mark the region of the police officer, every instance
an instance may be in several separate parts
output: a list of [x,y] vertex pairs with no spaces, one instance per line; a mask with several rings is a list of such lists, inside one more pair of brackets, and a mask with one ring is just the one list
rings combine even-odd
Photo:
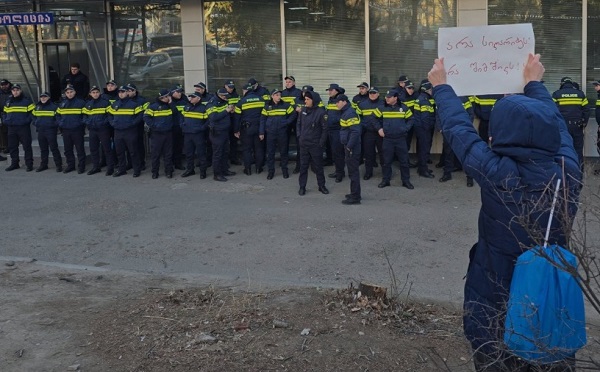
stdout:
[[106,84],[104,89],[103,90],[102,98],[108,100],[110,104],[114,103],[118,98],[118,87],[117,83],[113,80],[111,78]]
[[110,177],[114,172],[114,154],[112,150],[112,130],[108,120],[108,115],[107,111],[110,106],[110,102],[100,94],[100,87],[94,86],[90,89],[90,99],[86,102],[83,110],[84,118],[84,122],[88,129],[89,135],[89,145],[92,163],[92,169],[86,174],[91,175],[101,172],[101,163],[100,148],[106,158],[107,171],[105,175]]
[[114,139],[118,162],[118,170],[114,172],[113,177],[119,177],[126,174],[126,151],[130,152],[132,166],[134,172],[133,177],[139,177],[141,173],[141,163],[139,151],[138,128],[141,122],[143,128],[143,106],[129,96],[126,86],[122,86],[118,89],[119,99],[112,104],[108,109],[109,117],[109,122],[114,129]]
[[152,179],[157,179],[159,175],[160,159],[162,155],[164,164],[165,174],[167,178],[172,178],[173,174],[173,164],[172,160],[173,152],[173,127],[176,122],[178,126],[179,115],[176,106],[172,105],[171,96],[173,92],[166,89],[161,89],[155,102],[151,103],[144,112],[143,118],[145,123],[146,130],[150,133],[151,155]]
[[368,92],[369,88],[369,84],[367,82],[363,82],[356,86],[359,88],[359,93],[355,95],[352,99],[352,104],[354,108],[357,108],[361,102],[367,101],[369,100],[369,96]]
[[213,180],[222,182],[227,181],[226,175],[235,175],[235,172],[228,171],[227,156],[226,158],[229,134],[231,126],[231,113],[235,111],[235,106],[228,104],[229,93],[224,87],[217,91],[216,97],[207,105],[207,111],[209,126],[209,137],[212,144],[212,164],[214,175]]
[[255,95],[262,98],[264,101],[268,101],[270,98],[270,94],[267,88],[263,86],[260,85],[258,81],[254,78],[250,78],[247,83],[247,86],[251,86],[251,89]]
[[[405,104],[414,114],[414,106],[417,102],[419,97],[419,92],[412,81],[406,80],[404,83],[404,95],[399,94],[399,100],[402,95],[402,100],[398,102]],[[413,139],[414,133],[414,125],[410,130],[407,135],[407,145],[410,151]],[[413,163],[409,161],[409,165],[412,169],[417,167],[417,163]]]
[[[296,102],[303,92],[295,86],[295,76],[289,75],[284,78],[284,84],[285,88],[281,91],[281,99],[285,102],[289,104],[295,109]],[[288,142],[287,146],[289,151],[289,143],[291,138],[295,138],[297,146],[296,124],[288,126]],[[294,170],[296,174],[297,173],[296,169],[297,167],[299,172],[299,162],[297,162]]]
[[590,111],[588,106],[589,104],[584,92],[580,90],[570,77],[563,77],[560,82],[560,88],[552,94],[552,98],[556,103],[560,112],[566,121],[569,133],[573,139],[573,144],[579,159],[581,168],[583,169],[584,128],[585,128],[589,119]]
[[20,168],[19,163],[19,142],[23,147],[25,157],[26,169],[28,172],[33,170],[33,162],[32,139],[30,124],[33,118],[32,113],[35,106],[29,98],[24,95],[19,84],[14,84],[11,89],[11,95],[5,102],[2,119],[2,123],[7,126],[8,145],[11,161],[11,165],[4,170],[11,171]]
[[[3,115],[3,111],[7,99],[12,96],[11,90],[12,86],[12,83],[6,79],[2,79],[0,82],[0,117],[4,116]],[[0,151],[4,153],[8,153],[8,130],[6,124],[3,125],[0,118]],[[8,160],[4,156],[0,155],[0,161]]]
[[398,101],[399,103],[403,103],[407,101],[406,93],[407,94],[405,87],[406,88],[408,82],[410,81],[406,75],[400,75],[397,81],[397,86],[393,89],[396,90],[398,94]]
[[[172,139],[173,143],[172,148],[173,153],[172,158],[175,169],[182,170],[187,169],[182,165],[183,151],[183,133],[180,125],[174,125],[172,128]],[[190,102],[184,94],[183,86],[177,85],[171,89],[171,104],[174,112],[177,114],[176,123],[180,123],[183,118],[182,114],[185,106]]]
[[[228,155],[230,163],[234,165],[241,165],[238,155],[238,138],[234,134],[234,127],[232,124],[229,135]],[[224,87],[228,94],[228,101],[229,105],[236,106],[240,99],[240,96],[236,89],[235,84],[233,80],[227,80],[224,85]],[[232,115],[231,113],[233,123],[233,112]]]
[[85,172],[85,164],[86,156],[84,144],[85,126],[83,119],[83,109],[85,106],[85,101],[77,96],[74,86],[68,85],[64,90],[65,98],[59,103],[57,111],[57,121],[62,132],[64,146],[64,150],[67,166],[62,173],[68,173],[75,170],[75,158],[73,148],[75,148],[77,155],[77,171],[79,175]]
[[203,94],[199,92],[194,92],[188,96],[189,103],[185,107],[183,113],[183,119],[181,123],[182,131],[184,135],[184,150],[187,162],[186,171],[180,176],[187,177],[195,174],[194,166],[195,156],[199,159],[200,179],[205,179],[208,165],[207,157],[208,125],[207,121],[208,117],[206,110],[207,106],[202,103]]
[[288,163],[288,139],[289,127],[295,124],[297,115],[292,105],[282,100],[282,92],[275,88],[271,93],[271,100],[267,102],[261,113],[259,135],[266,135],[267,145],[267,165],[268,171],[267,180],[273,179],[275,171],[275,155],[277,149],[280,153],[282,174],[284,179],[289,178]]
[[306,192],[306,186],[309,166],[312,162],[312,167],[317,177],[318,189],[322,194],[328,194],[329,192],[325,185],[325,179],[323,167],[323,152],[328,136],[328,129],[325,109],[320,105],[321,101],[320,95],[314,91],[304,90],[305,104],[300,110],[297,122],[297,131],[299,138],[300,164],[299,181],[299,195],[303,196]]
[[340,143],[344,146],[345,154],[345,162],[348,168],[348,173],[350,180],[350,192],[341,203],[348,205],[361,203],[361,194],[359,169],[361,149],[361,132],[360,119],[358,115],[349,100],[347,96],[342,94],[337,96],[336,100],[336,104],[341,113],[340,120]]
[[433,172],[428,167],[428,163],[437,116],[435,102],[432,96],[432,84],[428,81],[421,83],[419,99],[413,106],[414,116],[414,122],[415,132],[417,139],[418,163],[418,172],[419,176],[427,178],[434,178]]
[[244,169],[244,174],[251,175],[251,167],[252,163],[256,164],[256,171],[259,175],[263,170],[264,154],[264,148],[261,142],[264,138],[264,134],[259,134],[260,121],[262,111],[265,105],[265,102],[262,97],[257,95],[249,82],[243,89],[243,96],[235,107],[235,115],[234,130],[236,138],[241,138],[242,146]]
[[[146,137],[143,120],[139,119],[137,126],[137,147],[138,145],[137,153],[140,163],[140,170],[146,170],[146,161],[145,163],[146,154],[145,137]],[[126,87],[128,97],[140,106],[144,110],[148,107],[149,101],[144,97],[140,95],[135,84],[129,82]],[[129,167],[133,166],[133,162],[132,160]],[[129,149],[130,156],[132,157],[130,151]],[[136,172],[134,171],[134,177]],[[142,113],[140,116],[144,114]]]
[[379,189],[389,186],[392,175],[392,163],[396,154],[400,162],[400,166],[402,185],[408,189],[415,189],[410,180],[410,174],[408,148],[406,140],[406,136],[410,128],[413,124],[413,113],[407,106],[398,102],[398,92],[395,90],[389,90],[386,94],[384,107],[380,109],[376,109],[375,114],[380,119],[378,131],[379,135],[383,138],[383,148],[384,160],[382,169],[383,173],[383,179],[378,185]]
[[378,133],[380,119],[374,115],[376,110],[383,108],[383,101],[380,99],[378,87],[371,87],[368,91],[369,99],[361,101],[358,105],[358,113],[360,114],[363,132],[362,140],[365,162],[365,173],[363,179],[368,180],[372,178],[373,174],[373,169],[376,163],[377,152],[379,154],[380,162],[383,165],[383,148],[382,150],[383,139]]
[[[195,92],[200,94],[201,99],[200,103],[203,105],[207,105],[214,96],[214,95],[208,92],[206,84],[204,82],[200,82],[196,84],[194,84],[194,88]],[[188,95],[188,99],[189,101],[189,97]]]
[[[600,155],[600,80],[597,80],[592,82],[592,84],[594,88],[597,93],[598,98],[596,99],[595,110],[596,120],[599,124],[597,132],[597,136],[596,143],[597,151]],[[593,171],[594,175],[598,175],[600,174],[600,170],[597,169]]]
[[[452,179],[452,172],[457,169],[456,165],[460,166],[460,162],[456,157],[448,141],[444,135],[438,122],[435,130],[439,130],[442,134],[443,143],[442,144],[442,153],[440,157],[440,161],[443,165],[443,176],[439,180],[439,182],[446,182]],[[467,96],[461,96],[460,99],[465,109],[466,110],[472,123],[474,116],[471,97]],[[468,175],[468,170],[465,170],[467,178],[467,187],[473,187],[473,178]]]
[[58,106],[50,100],[51,97],[49,92],[44,92],[39,96],[39,101],[32,112],[34,117],[33,124],[37,128],[38,138],[41,154],[41,161],[40,165],[36,170],[37,173],[48,169],[49,149],[52,153],[57,172],[62,172],[62,158],[58,147],[57,138],[58,124],[56,121],[56,111]]
[[335,178],[335,182],[338,183],[342,181],[345,175],[345,152],[344,147],[340,142],[340,136],[339,132],[340,128],[340,118],[341,114],[335,102],[336,102],[337,96],[344,93],[345,89],[334,83],[331,83],[327,90],[329,98],[326,108],[328,131],[329,141],[331,148],[332,158],[335,165],[335,173],[329,174],[329,178]]

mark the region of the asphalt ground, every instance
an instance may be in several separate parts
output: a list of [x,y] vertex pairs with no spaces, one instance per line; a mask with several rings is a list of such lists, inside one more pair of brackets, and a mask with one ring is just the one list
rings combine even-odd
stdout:
[[[267,173],[244,175],[240,166],[232,167],[238,173],[226,182],[216,182],[210,177],[201,181],[198,175],[182,179],[178,170],[173,179],[167,179],[162,171],[159,179],[153,180],[149,171],[144,171],[140,178],[132,178],[132,172],[120,178],[106,177],[103,172],[92,176],[56,173],[53,167],[41,173],[27,172],[23,168],[10,172],[0,170],[1,210],[0,259],[27,260],[33,258],[56,265],[67,265],[191,277],[201,281],[207,280],[241,284],[253,288],[288,286],[311,286],[344,287],[361,281],[397,288],[402,296],[460,304],[468,260],[468,251],[477,238],[477,217],[480,204],[479,186],[467,187],[464,173],[456,172],[452,181],[438,183],[443,171],[433,168],[436,179],[418,177],[415,168],[411,170],[412,191],[402,187],[396,163],[391,187],[378,189],[382,168],[376,168],[374,179],[362,181],[362,205],[340,204],[350,190],[347,176],[340,184],[327,179],[330,195],[318,193],[315,175],[310,172],[306,196],[298,196],[298,175],[283,179],[278,168],[274,180],[266,180]],[[597,192],[599,180],[590,175],[586,187]],[[326,174],[333,172],[333,167],[325,167]],[[590,236],[598,237],[597,229],[590,232]],[[2,168],[9,162],[0,162]]]

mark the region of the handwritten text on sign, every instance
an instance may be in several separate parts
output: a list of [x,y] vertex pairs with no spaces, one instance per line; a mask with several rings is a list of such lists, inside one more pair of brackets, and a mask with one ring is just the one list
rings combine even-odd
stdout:
[[523,69],[529,53],[534,53],[535,47],[535,40],[531,24],[516,24],[514,25],[503,25],[472,27],[440,28],[438,39],[438,56],[443,57],[448,76],[448,82],[454,89],[458,95],[479,95],[488,94],[519,93],[523,92]]

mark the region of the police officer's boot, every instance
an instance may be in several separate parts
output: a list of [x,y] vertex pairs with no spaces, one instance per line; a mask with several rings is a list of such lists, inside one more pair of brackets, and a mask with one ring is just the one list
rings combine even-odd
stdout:
[[274,178],[274,171],[269,170],[268,173],[267,179],[270,180]]
[[45,164],[41,164],[35,171],[37,172],[41,172],[48,169],[48,166]]
[[256,169],[256,173],[259,174],[263,172],[263,167],[261,166],[257,166]]
[[282,175],[284,179],[290,178],[289,177],[289,173],[287,168],[283,168],[282,171]]
[[206,170],[200,170],[200,179],[205,179],[207,177],[206,172]]
[[245,174],[249,176],[252,174],[251,167],[246,167],[243,172]]
[[5,171],[12,171],[16,169],[19,169],[20,168],[19,163],[14,163],[13,161],[9,167],[5,168]]

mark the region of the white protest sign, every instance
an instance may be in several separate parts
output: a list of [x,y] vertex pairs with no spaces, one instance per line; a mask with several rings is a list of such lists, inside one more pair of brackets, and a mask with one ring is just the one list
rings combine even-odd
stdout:
[[511,25],[501,25],[470,27],[440,28],[438,35],[438,56],[444,58],[444,64],[447,71],[447,81],[459,96],[512,93],[522,93],[524,84],[523,75],[523,69],[527,61],[529,53],[534,53],[535,47],[535,40],[531,24],[515,24]]

